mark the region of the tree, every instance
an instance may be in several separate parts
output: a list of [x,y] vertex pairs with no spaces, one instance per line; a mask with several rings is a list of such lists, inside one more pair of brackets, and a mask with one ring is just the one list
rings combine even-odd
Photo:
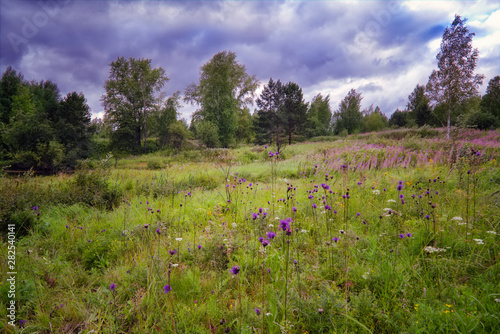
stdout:
[[279,152],[282,144],[282,134],[284,130],[284,124],[281,122],[279,114],[284,102],[284,89],[280,80],[275,82],[271,77],[269,81],[265,87],[256,102],[259,109],[257,112],[257,118],[255,122],[256,126],[256,140],[258,144],[262,144],[266,143],[270,144],[274,141]]
[[361,111],[361,99],[362,101],[361,93],[357,93],[355,89],[351,89],[344,99],[339,103],[339,109],[335,112],[334,116],[335,124],[335,133],[339,134],[345,130],[347,134],[351,134],[360,129],[362,125],[362,118],[363,116]]
[[496,76],[489,81],[486,91],[486,94],[482,98],[480,106],[482,112],[492,114],[497,120],[498,124],[500,124],[500,76]]
[[[135,143],[139,148],[141,145],[141,140],[144,139],[144,152],[147,152],[147,120],[150,114],[156,107],[159,102],[155,94],[159,92],[166,82],[169,80],[163,68],[151,68],[151,60],[130,58],[127,61],[124,57],[120,57],[115,61],[110,63],[110,74],[108,79],[105,84],[106,94],[101,97],[106,114],[106,120],[111,124],[114,129],[115,142],[117,144],[125,139],[129,143],[133,142],[133,139],[127,137],[135,136]],[[128,144],[124,146],[130,148]]]
[[181,107],[180,100],[180,92],[176,91],[172,96],[167,99],[163,105],[161,105],[154,111],[154,115],[150,119],[152,124],[148,127],[157,135],[159,141],[162,148],[164,147],[172,141],[172,135],[170,132],[170,126],[177,122],[178,111]]
[[378,106],[374,110],[372,105],[368,110],[364,112],[363,121],[363,131],[368,132],[375,132],[380,131],[387,127],[388,123],[387,117],[383,114]]
[[431,109],[429,105],[429,100],[425,93],[425,87],[421,85],[417,84],[414,90],[408,97],[409,103],[408,101],[407,109],[412,116],[416,124],[420,127],[425,125],[429,125],[429,123],[432,117]]
[[299,85],[293,82],[290,82],[285,85],[283,90],[284,96],[282,108],[280,110],[280,118],[286,130],[286,133],[288,137],[288,144],[292,145],[292,138],[294,134],[302,132],[306,122],[306,117],[308,106],[304,101],[302,90]]
[[0,80],[0,123],[7,125],[10,123],[10,119],[12,115],[12,100],[13,96],[17,94],[19,88],[24,80],[22,75],[17,73],[10,65],[3,74]]
[[247,105],[252,104],[254,93],[258,85],[258,81],[255,76],[247,75],[245,66],[236,61],[236,53],[229,51],[223,51],[214,55],[211,60],[202,66],[198,85],[190,84],[185,91],[185,101],[197,104],[200,108],[194,116],[193,121],[197,118],[211,123],[217,125],[217,133],[219,140],[219,144],[226,148],[234,140],[234,136],[237,129],[237,114],[239,110]]
[[456,15],[451,27],[446,27],[441,44],[441,49],[437,56],[439,70],[434,70],[429,78],[429,81],[426,88],[430,100],[438,104],[442,104],[446,107],[447,125],[447,136],[448,140],[450,136],[451,115],[463,101],[478,94],[478,88],[482,83],[484,76],[474,73],[479,53],[477,49],[472,49],[472,39],[475,34],[469,32],[469,28],[465,25],[467,18],[461,19],[460,15]]
[[390,116],[388,123],[390,126],[397,127],[404,127],[407,125],[407,121],[408,111],[402,111],[398,109]]
[[57,113],[54,118],[54,130],[57,141],[62,144],[66,152],[66,159],[68,163],[72,164],[78,159],[87,157],[90,153],[90,135],[91,137],[90,126],[91,118],[89,106],[86,104],[86,100],[82,93],[71,92],[67,94],[65,98],[61,100],[58,106]]
[[329,102],[330,102],[330,96],[328,95],[324,98],[321,94],[317,94],[311,101],[309,109],[307,113],[307,128],[308,136],[322,136],[327,135],[330,131],[332,117],[332,113]]

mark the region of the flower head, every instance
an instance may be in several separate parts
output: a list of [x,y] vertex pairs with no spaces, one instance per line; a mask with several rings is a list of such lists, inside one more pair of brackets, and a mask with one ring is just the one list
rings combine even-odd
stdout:
[[268,231],[267,234],[267,238],[270,240],[274,239],[276,236],[276,234],[274,232],[270,231]]
[[258,316],[262,313],[261,312],[259,308],[255,308],[254,311],[255,311],[257,316]]
[[170,250],[168,251],[171,256],[175,255],[176,251],[174,250]]
[[109,288],[113,293],[116,289],[116,287],[115,283],[112,283],[109,287]]
[[163,287],[164,291],[165,294],[170,292],[172,290],[171,286],[167,284],[168,285],[166,285]]
[[235,266],[230,270],[233,275],[237,275],[240,271],[240,267],[239,266]]

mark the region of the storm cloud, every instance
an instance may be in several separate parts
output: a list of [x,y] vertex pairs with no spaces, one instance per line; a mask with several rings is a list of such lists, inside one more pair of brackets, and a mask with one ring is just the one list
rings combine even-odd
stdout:
[[[163,66],[170,80],[165,87],[166,94],[184,90],[189,83],[198,82],[200,67],[219,51],[230,50],[236,52],[238,61],[245,65],[249,74],[255,74],[264,86],[271,76],[284,82],[293,81],[302,86],[307,102],[319,93],[330,94],[331,107],[335,111],[340,101],[352,87],[363,94],[363,107],[375,104],[388,116],[397,108],[404,108],[409,94],[417,84],[426,84],[429,75],[436,66],[436,58],[443,31],[453,20],[455,13],[468,18],[469,29],[476,34],[473,45],[480,50],[480,59],[476,71],[486,75],[483,93],[489,79],[499,74],[500,12],[498,1],[339,1],[101,1],[49,0],[34,1],[0,0],[0,62],[2,73],[8,65],[21,72],[27,80],[51,80],[58,84],[62,94],[74,91],[81,92],[85,95],[95,117],[101,117],[103,112],[100,101],[109,72],[109,63],[119,57],[151,58],[154,67]],[[186,105],[181,111],[188,121],[194,107]]]

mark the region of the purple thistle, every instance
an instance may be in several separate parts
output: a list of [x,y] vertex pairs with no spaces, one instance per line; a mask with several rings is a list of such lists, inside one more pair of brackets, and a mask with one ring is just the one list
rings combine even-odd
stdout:
[[269,245],[269,241],[267,240],[263,240],[261,243],[263,247],[267,247],[265,246]]
[[255,311],[257,316],[260,316],[261,312],[258,308],[255,308],[254,311]]
[[264,238],[263,237],[259,237],[258,240],[261,244],[264,240]]
[[201,244],[199,244],[198,247],[199,251],[202,247]]
[[412,234],[411,233],[407,233],[406,235],[408,238],[412,237]]
[[165,294],[170,292],[172,290],[171,286],[167,284],[168,285],[166,285],[163,287],[164,291]]
[[161,231],[159,227],[157,230],[156,228],[156,232],[158,235],[161,234]]
[[252,219],[255,220],[257,219],[259,215],[256,213],[252,213]]
[[295,213],[297,212],[297,208],[295,206],[292,208],[292,212]]
[[233,275],[237,275],[240,271],[240,267],[239,266],[235,266],[230,270]]
[[116,289],[116,287],[115,283],[112,283],[109,288],[113,293]]
[[269,232],[268,230],[267,235],[268,240],[271,240],[275,238],[276,236],[276,234],[274,232],[270,231]]
[[325,210],[331,210],[331,207],[329,205],[325,205]]
[[399,234],[399,238],[402,239],[404,239],[405,235],[403,234]]
[[39,208],[38,206],[35,206],[31,209],[36,210],[40,209]]
[[430,216],[429,215],[425,215],[425,218],[429,220],[430,218]]
[[174,250],[170,250],[168,251],[171,256],[175,255],[176,253],[176,251]]
[[358,217],[362,214],[358,212],[356,215]]
[[335,237],[331,239],[333,240],[331,241],[334,241],[336,244],[339,240],[339,238]]

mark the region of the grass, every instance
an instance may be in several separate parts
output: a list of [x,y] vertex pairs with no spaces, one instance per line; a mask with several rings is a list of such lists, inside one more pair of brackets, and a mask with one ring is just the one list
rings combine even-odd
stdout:
[[[6,333],[154,333],[404,333],[491,333],[500,331],[499,254],[500,181],[498,133],[492,132],[476,136],[483,140],[446,142],[433,133],[429,138],[385,134],[350,138],[346,140],[297,144],[285,148],[279,159],[269,156],[267,148],[250,146],[229,150],[192,153],[178,157],[154,155],[120,160],[114,169],[109,159],[70,176],[2,178],[0,185],[4,197],[0,200],[2,225],[16,223],[17,323],[23,319],[23,328],[7,325],[7,260],[0,261],[0,329]],[[8,247],[6,232],[2,237],[2,248]],[[230,271],[239,265],[238,274]]]

